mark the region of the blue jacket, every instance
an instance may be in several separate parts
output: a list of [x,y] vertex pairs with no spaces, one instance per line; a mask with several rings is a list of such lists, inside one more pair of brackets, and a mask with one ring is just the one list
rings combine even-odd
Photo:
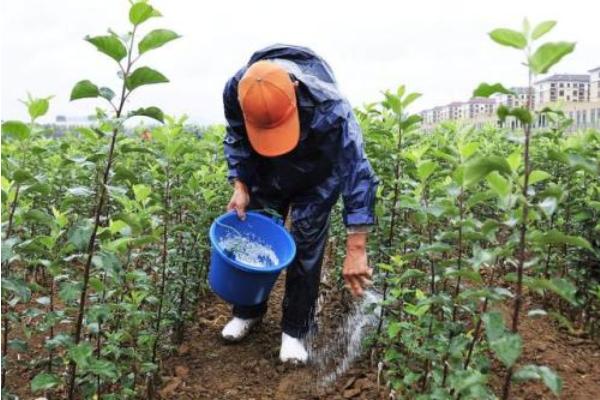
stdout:
[[[293,204],[292,217],[295,221],[316,216],[331,209],[341,192],[344,204],[344,222],[347,226],[374,224],[374,204],[378,181],[365,154],[361,131],[348,101],[340,94],[333,74],[328,64],[311,50],[303,47],[283,45],[274,45],[254,53],[246,66],[239,70],[227,83],[223,92],[225,115],[228,125],[224,142],[224,148],[229,168],[229,180],[237,178],[246,184],[252,193],[260,193],[261,197],[289,200]],[[248,66],[257,61],[267,59],[278,63],[299,81],[297,93],[301,132],[298,146],[289,153],[276,157],[263,157],[253,150],[247,138],[242,112],[237,97],[237,87]]]

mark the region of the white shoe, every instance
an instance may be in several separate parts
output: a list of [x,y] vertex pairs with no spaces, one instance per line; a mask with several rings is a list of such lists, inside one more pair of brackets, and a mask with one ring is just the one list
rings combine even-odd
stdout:
[[286,333],[282,333],[282,342],[280,352],[280,360],[284,363],[288,362],[296,364],[305,364],[308,359],[308,354],[306,348],[301,340],[288,335]]
[[221,336],[226,340],[232,342],[236,342],[241,340],[248,335],[252,327],[253,327],[260,322],[261,318],[241,319],[243,318],[233,317],[233,319],[226,324],[221,333]]

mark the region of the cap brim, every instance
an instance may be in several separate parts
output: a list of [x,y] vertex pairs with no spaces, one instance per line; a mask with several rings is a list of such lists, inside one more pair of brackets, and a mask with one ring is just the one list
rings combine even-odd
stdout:
[[250,124],[246,124],[246,129],[250,143],[255,151],[261,155],[268,157],[276,157],[287,153],[293,150],[298,144],[300,136],[300,126],[298,112],[296,109],[286,121],[274,128],[266,129],[257,127]]

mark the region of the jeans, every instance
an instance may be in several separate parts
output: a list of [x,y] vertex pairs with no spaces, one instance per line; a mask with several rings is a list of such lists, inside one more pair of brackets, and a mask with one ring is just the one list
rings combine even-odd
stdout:
[[[293,337],[302,338],[310,331],[316,327],[314,316],[319,288],[321,267],[328,235],[330,210],[313,217],[297,221],[292,221],[291,233],[296,245],[296,256],[292,262],[287,268],[285,286],[285,293],[282,305],[282,317],[281,326],[283,332]],[[258,209],[269,208],[275,210],[285,218],[290,207],[289,201],[266,200],[254,195],[248,209]],[[253,306],[233,306],[233,316],[245,319],[262,317],[266,313],[267,307],[267,300],[266,302]]]

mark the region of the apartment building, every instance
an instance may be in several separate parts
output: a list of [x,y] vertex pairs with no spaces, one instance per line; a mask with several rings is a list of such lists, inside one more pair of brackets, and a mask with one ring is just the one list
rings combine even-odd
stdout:
[[[526,87],[513,87],[508,89],[515,94],[495,94],[494,98],[499,106],[501,104],[509,107],[527,107],[527,102],[529,89]],[[535,104],[535,91],[533,91],[532,96],[532,104]]]
[[420,114],[423,119],[423,123],[427,125],[435,124],[447,120],[468,120],[477,118],[481,116],[485,116],[489,117],[494,115],[496,103],[494,99],[484,98],[473,98],[464,102],[455,102],[442,106],[438,106],[431,109],[423,110]]
[[538,81],[534,85],[536,101],[536,106],[549,103],[582,102],[588,102],[590,98],[590,75],[586,74],[555,74]]
[[468,119],[475,119],[481,117],[486,117],[493,116],[496,108],[496,102],[494,99],[486,98],[472,98],[465,103],[468,108]]
[[595,68],[588,71],[590,75],[590,102],[600,102],[600,66]]
[[[600,66],[587,71],[590,74],[554,74],[539,80],[533,84],[532,103],[535,109],[540,110],[546,107],[559,108],[574,121],[571,129],[600,128]],[[423,128],[427,130],[444,121],[451,120],[462,121],[481,126],[486,123],[498,123],[496,112],[498,105],[504,105],[511,108],[527,106],[529,91],[528,87],[510,87],[512,94],[497,94],[489,98],[473,98],[467,101],[456,101],[443,106],[439,106],[420,112],[423,119]],[[514,117],[509,117],[504,125],[514,129],[521,127]],[[549,123],[545,115],[541,114],[534,126],[545,127]]]

